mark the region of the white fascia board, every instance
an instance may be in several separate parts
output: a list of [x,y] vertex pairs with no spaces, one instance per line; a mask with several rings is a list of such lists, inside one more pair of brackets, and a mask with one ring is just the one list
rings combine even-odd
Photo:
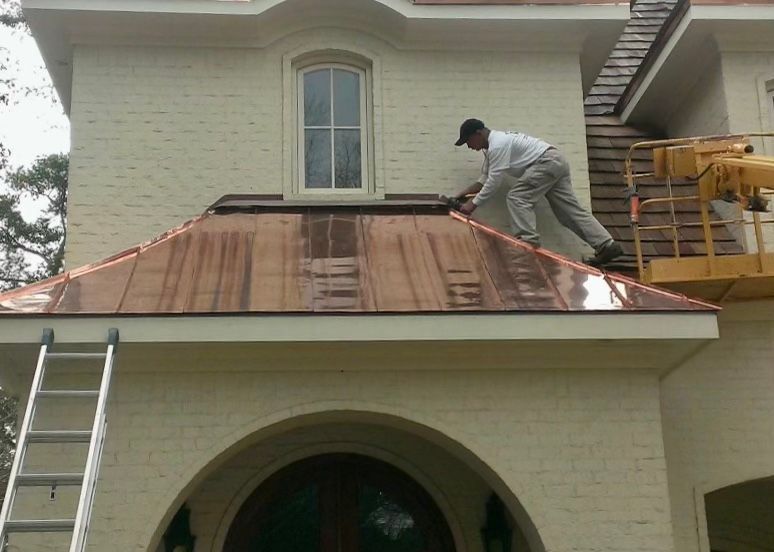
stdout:
[[104,340],[108,328],[119,328],[122,342],[145,343],[206,342],[362,342],[474,340],[501,341],[545,340],[552,341],[597,340],[696,340],[717,339],[719,335],[716,312],[676,312],[672,313],[567,313],[545,314],[541,313],[413,315],[288,315],[244,316],[90,317],[22,317],[12,316],[0,318],[0,344],[37,343],[44,328],[53,328],[58,342],[71,343],[99,342]]
[[681,21],[672,34],[640,82],[634,94],[624,107],[621,113],[621,119],[626,123],[637,108],[639,103],[663,68],[687,31],[691,23],[693,7],[691,7],[684,15]]
[[696,5],[691,8],[693,19],[697,21],[747,21],[756,22],[770,20],[774,20],[774,5],[749,4],[751,5]]
[[[373,0],[410,19],[434,19],[503,20],[541,19],[560,20],[629,20],[629,6],[626,2],[605,4],[565,5],[416,5],[406,0]],[[50,10],[185,14],[240,15],[258,15],[288,0],[22,0],[23,9],[45,9]]]

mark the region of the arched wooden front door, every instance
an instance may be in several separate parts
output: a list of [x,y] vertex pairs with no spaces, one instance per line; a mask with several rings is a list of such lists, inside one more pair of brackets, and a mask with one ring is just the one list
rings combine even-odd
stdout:
[[354,454],[329,454],[306,459],[280,470],[259,487],[242,505],[227,535],[224,552],[455,552],[450,531],[440,511],[426,491],[403,472],[383,462]]

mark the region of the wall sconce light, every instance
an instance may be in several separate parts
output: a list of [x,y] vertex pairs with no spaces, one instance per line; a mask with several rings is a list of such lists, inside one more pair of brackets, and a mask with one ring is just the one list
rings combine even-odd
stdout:
[[169,526],[163,537],[165,552],[193,552],[195,539],[190,530],[190,509],[184,504],[170,522]]
[[496,493],[493,492],[486,505],[486,523],[481,531],[485,552],[511,552],[512,536],[512,530],[506,518],[504,505]]

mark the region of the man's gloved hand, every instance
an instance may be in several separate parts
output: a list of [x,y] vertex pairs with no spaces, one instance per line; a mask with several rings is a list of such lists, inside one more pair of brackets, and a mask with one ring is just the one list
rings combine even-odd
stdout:
[[473,213],[477,207],[477,206],[471,199],[466,202],[462,204],[459,210],[464,214],[469,215]]
[[447,205],[450,209],[459,211],[460,207],[461,207],[462,203],[457,197],[448,197],[444,195],[439,195],[439,199]]

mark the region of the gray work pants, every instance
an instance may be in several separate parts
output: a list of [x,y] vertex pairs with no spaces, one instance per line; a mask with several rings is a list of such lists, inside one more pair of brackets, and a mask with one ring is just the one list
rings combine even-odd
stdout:
[[595,219],[591,213],[582,207],[574,193],[571,181],[569,164],[564,156],[557,150],[551,147],[519,177],[507,193],[507,206],[511,217],[512,231],[515,237],[536,246],[540,246],[540,238],[536,228],[535,205],[541,197],[545,196],[552,210],[560,223],[572,231],[597,251],[614,240],[608,231]]

